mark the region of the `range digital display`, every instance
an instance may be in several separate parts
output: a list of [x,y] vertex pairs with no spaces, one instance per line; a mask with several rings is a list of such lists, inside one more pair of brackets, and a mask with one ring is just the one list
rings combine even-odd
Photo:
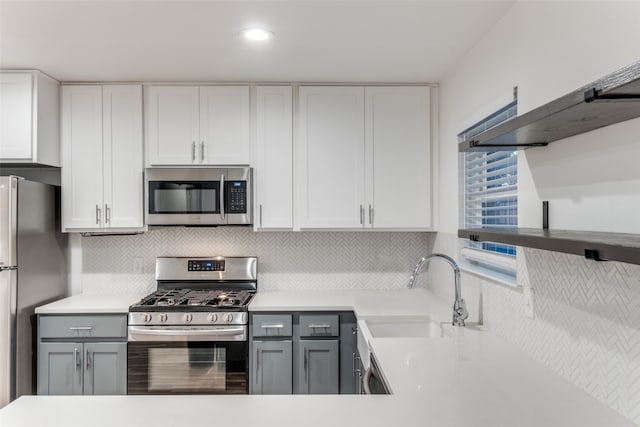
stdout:
[[188,260],[188,271],[225,271],[225,260]]

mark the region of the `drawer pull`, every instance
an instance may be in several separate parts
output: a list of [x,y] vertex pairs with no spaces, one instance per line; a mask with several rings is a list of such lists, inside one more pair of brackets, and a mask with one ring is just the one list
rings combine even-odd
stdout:
[[331,325],[329,324],[309,324],[308,327],[314,329],[318,328],[322,328],[327,329],[331,327]]
[[282,324],[264,324],[260,326],[265,329],[280,329],[284,328],[284,325]]
[[94,328],[91,326],[80,326],[76,327],[69,327],[69,329],[73,331],[87,330],[91,330]]

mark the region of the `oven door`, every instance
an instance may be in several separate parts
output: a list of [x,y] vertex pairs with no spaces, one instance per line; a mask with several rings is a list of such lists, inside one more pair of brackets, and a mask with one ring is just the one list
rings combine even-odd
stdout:
[[196,328],[190,331],[182,328],[130,327],[128,347],[128,394],[248,394],[248,345],[246,339],[246,326],[228,328],[224,331],[220,328]]

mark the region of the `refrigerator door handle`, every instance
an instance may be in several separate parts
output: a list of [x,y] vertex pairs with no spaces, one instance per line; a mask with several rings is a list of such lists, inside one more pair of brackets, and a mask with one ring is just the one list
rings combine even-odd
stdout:
[[18,178],[13,176],[0,177],[0,268],[13,267],[17,266],[16,240],[17,228],[17,188]]
[[13,270],[2,270],[0,273],[0,377],[7,380],[0,383],[0,408],[8,403],[15,394],[15,360],[16,354],[15,347],[15,343],[12,338],[16,323],[17,279],[17,272]]

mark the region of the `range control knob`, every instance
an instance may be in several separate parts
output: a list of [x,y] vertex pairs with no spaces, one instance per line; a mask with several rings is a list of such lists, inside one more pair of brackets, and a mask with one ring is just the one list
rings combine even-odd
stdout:
[[144,313],[143,316],[143,320],[145,323],[149,323],[152,319],[152,315],[148,313]]
[[159,318],[160,322],[166,322],[168,318],[167,314],[163,313],[159,315]]
[[233,314],[231,313],[226,313],[223,318],[224,321],[228,323],[231,323],[233,320]]
[[193,317],[193,315],[191,314],[185,314],[183,318],[186,323],[190,323],[192,321]]
[[216,322],[218,317],[217,314],[213,313],[212,313],[208,315],[208,321],[212,323],[214,323]]

